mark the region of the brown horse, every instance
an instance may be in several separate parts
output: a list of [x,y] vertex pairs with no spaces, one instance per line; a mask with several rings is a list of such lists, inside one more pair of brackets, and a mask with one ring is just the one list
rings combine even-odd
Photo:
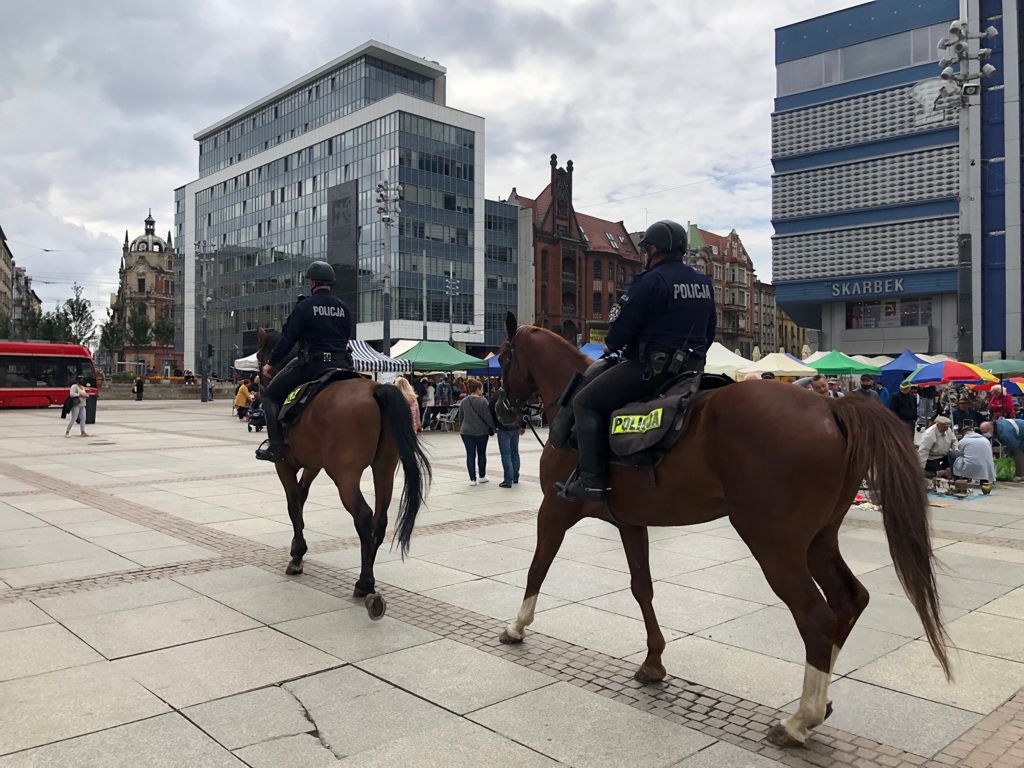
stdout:
[[[289,516],[293,525],[293,537],[286,574],[295,575],[303,572],[302,560],[308,549],[303,533],[303,509],[311,484],[322,469],[335,482],[344,506],[353,517],[361,545],[361,571],[354,588],[354,596],[364,598],[370,618],[378,619],[384,615],[386,604],[382,596],[375,592],[373,569],[376,554],[385,536],[397,465],[400,461],[404,471],[405,481],[395,533],[403,555],[407,552],[415,521],[431,476],[431,467],[417,441],[410,417],[408,403],[396,387],[357,378],[332,383],[318,393],[289,430],[284,460],[274,465],[286,495]],[[281,335],[259,328],[257,356],[261,369]],[[360,481],[364,470],[370,467],[374,482],[374,510],[370,509],[360,490]]]
[[[838,532],[863,478],[868,477],[879,501],[895,570],[919,616],[932,649],[948,678],[949,666],[933,571],[925,492],[916,456],[901,424],[891,412],[861,397],[825,398],[777,381],[742,382],[709,392],[695,402],[687,432],[657,466],[653,485],[647,471],[611,466],[608,505],[563,499],[552,490],[554,482],[568,478],[577,461],[574,451],[545,445],[539,467],[544,496],[538,517],[537,543],[520,612],[500,636],[503,643],[522,642],[525,627],[532,622],[538,593],[567,530],[585,516],[616,521],[630,569],[632,594],[639,604],[647,632],[647,656],[634,677],[643,682],[661,681],[667,673],[660,660],[665,644],[652,606],[653,590],[649,566],[647,527],[698,524],[727,516],[759,564],[771,588],[789,608],[805,644],[806,660],[802,695],[797,712],[772,727],[768,737],[779,746],[801,745],[830,711],[827,690],[836,657],[868,602],[868,593],[844,561],[838,547]],[[506,317],[507,339],[500,352],[503,389],[499,418],[514,424],[531,396],[541,396],[550,423],[560,397],[573,375],[586,369],[589,361],[565,340],[547,330],[531,326],[518,327],[514,314]]]

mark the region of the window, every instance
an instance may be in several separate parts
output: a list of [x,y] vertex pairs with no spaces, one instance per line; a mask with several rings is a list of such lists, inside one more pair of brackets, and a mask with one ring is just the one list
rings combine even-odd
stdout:
[[145,293],[146,289],[146,281],[144,277],[140,277],[137,282],[138,292]]
[[895,327],[929,326],[932,318],[932,301],[930,297],[897,299],[857,302],[847,302],[846,307],[846,329],[890,328]]
[[594,315],[600,315],[602,306],[602,293],[594,291],[592,298],[592,311]]
[[548,291],[547,286],[541,286],[541,310],[545,315],[548,311]]
[[949,21],[867,41],[779,64],[777,68],[777,93],[780,97],[935,61],[940,58],[937,42],[943,37],[948,35]]
[[594,260],[593,265],[593,279],[601,279],[602,275],[602,262],[599,260]]
[[606,237],[610,244],[612,248],[618,250],[619,248],[619,244],[616,239],[614,235],[608,232],[605,232]]

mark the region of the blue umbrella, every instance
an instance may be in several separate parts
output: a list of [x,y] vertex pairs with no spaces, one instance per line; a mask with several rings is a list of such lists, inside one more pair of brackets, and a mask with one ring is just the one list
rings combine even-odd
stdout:
[[486,361],[486,367],[478,368],[467,371],[467,375],[478,377],[500,377],[501,372],[499,355],[494,355]]
[[922,366],[927,365],[928,361],[918,357],[911,350],[907,349],[891,362],[882,366],[881,385],[891,392],[895,391],[902,380]]

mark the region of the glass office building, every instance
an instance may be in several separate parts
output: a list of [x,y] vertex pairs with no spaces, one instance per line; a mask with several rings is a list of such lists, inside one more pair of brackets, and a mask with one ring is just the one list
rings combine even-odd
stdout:
[[[339,277],[335,290],[355,310],[358,338],[378,343],[383,336],[382,303],[385,254],[390,254],[391,338],[423,338],[423,275],[426,271],[426,329],[430,339],[448,339],[448,271],[453,271],[459,287],[453,302],[454,340],[471,345],[483,344],[485,239],[483,210],[484,120],[445,106],[445,68],[372,40],[194,135],[200,146],[198,178],[175,191],[175,227],[180,246],[177,312],[186,369],[200,370],[205,270],[207,341],[213,349],[213,371],[226,372],[235,357],[253,352],[258,326],[280,327],[304,289],[303,273],[310,262],[323,259],[333,264]],[[401,182],[405,196],[393,227],[384,227],[377,212],[376,185],[384,180]]]
[[907,348],[923,353],[957,355],[966,334],[973,334],[973,359],[984,353],[1015,355],[1021,350],[1021,61],[1019,50],[1021,23],[1018,0],[969,0],[968,16],[972,32],[995,25],[1000,35],[984,41],[997,72],[982,82],[982,94],[971,98],[969,112],[972,264],[959,270],[960,153],[965,144],[959,125],[960,105],[937,99],[942,52],[936,47],[960,12],[957,0],[877,0],[776,29],[777,92],[772,120],[773,201],[773,275],[777,304],[802,326],[819,329],[819,347],[855,354],[897,354]]

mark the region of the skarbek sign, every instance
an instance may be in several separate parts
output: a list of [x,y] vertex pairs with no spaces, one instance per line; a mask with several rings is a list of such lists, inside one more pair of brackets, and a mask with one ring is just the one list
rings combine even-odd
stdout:
[[888,279],[864,280],[854,280],[829,283],[832,297],[875,295],[904,293],[904,278],[886,278]]

